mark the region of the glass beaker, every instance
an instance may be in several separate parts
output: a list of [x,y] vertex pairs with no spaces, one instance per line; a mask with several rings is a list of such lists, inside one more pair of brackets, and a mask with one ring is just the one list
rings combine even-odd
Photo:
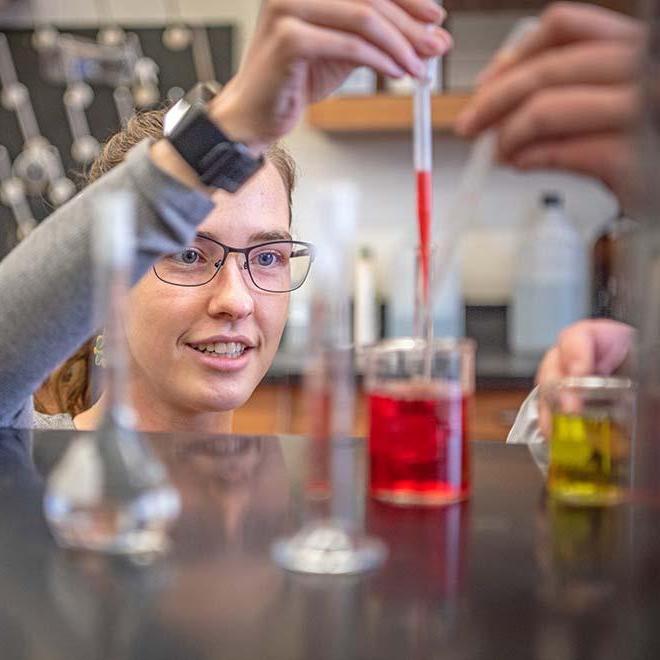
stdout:
[[550,456],[547,488],[551,497],[569,504],[589,506],[615,504],[623,500],[628,492],[630,473],[630,453],[635,413],[635,387],[628,378],[590,376],[566,378],[541,388],[541,395],[551,414]]
[[469,498],[470,489],[469,451],[467,443],[467,423],[469,403],[474,392],[475,341],[468,339],[436,339],[432,344],[430,379],[425,372],[428,366],[425,340],[402,338],[383,342],[366,350],[365,389],[368,395],[370,420],[369,439],[371,493],[376,499],[399,504],[443,505]]

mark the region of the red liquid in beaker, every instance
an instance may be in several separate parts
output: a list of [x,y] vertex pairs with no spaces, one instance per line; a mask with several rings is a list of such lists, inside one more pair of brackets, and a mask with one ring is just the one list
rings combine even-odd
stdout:
[[467,442],[467,420],[468,398],[459,392],[426,398],[391,397],[391,393],[372,392],[369,398],[370,422],[369,442],[371,494],[379,499],[402,504],[444,504],[466,499],[470,490],[469,457]]

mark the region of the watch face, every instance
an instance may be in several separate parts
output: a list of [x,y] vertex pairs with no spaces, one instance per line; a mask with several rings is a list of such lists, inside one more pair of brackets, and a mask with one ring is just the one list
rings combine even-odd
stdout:
[[167,112],[164,117],[163,128],[163,132],[166,137],[170,135],[177,124],[190,108],[191,106],[185,96],[172,106]]
[[204,83],[198,83],[192,88],[176,103],[169,109],[164,118],[164,134],[166,137],[170,135],[177,124],[193,105],[206,105],[214,96],[218,94],[222,87],[218,82],[206,82]]
[[234,193],[263,163],[263,158],[255,158],[239,143],[232,142],[206,115],[206,103],[216,92],[210,85],[197,85],[167,112],[164,119],[164,134],[181,156],[198,174],[201,182],[209,186],[224,189]]

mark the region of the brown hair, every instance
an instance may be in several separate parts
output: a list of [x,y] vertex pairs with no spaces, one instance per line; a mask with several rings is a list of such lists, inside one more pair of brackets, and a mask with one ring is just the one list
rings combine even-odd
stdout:
[[[35,406],[38,411],[50,413],[66,412],[74,416],[85,410],[92,404],[90,371],[94,342],[94,338],[90,338],[79,349],[51,374],[35,395]],[[125,128],[108,139],[85,177],[85,183],[90,184],[108,172],[123,161],[130,149],[146,138],[158,139],[163,136],[163,122],[165,110],[161,109],[137,114],[130,119]],[[280,145],[272,145],[266,153],[267,159],[275,166],[283,181],[287,194],[290,218],[291,216],[292,196],[296,181],[296,166],[290,154]]]

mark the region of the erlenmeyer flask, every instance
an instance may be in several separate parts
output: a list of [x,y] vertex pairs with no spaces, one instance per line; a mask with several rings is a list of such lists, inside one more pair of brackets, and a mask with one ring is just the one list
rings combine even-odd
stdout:
[[93,254],[95,265],[95,293],[98,325],[103,328],[105,361],[103,393],[105,402],[103,418],[96,432],[76,434],[60,462],[49,477],[44,498],[44,512],[56,540],[60,546],[128,556],[143,562],[165,551],[168,544],[167,530],[180,510],[179,494],[169,483],[165,469],[139,434],[133,429],[134,415],[127,396],[127,360],[124,345],[123,315],[133,263],[134,223],[132,198],[126,193],[117,192],[98,200],[92,225]]

